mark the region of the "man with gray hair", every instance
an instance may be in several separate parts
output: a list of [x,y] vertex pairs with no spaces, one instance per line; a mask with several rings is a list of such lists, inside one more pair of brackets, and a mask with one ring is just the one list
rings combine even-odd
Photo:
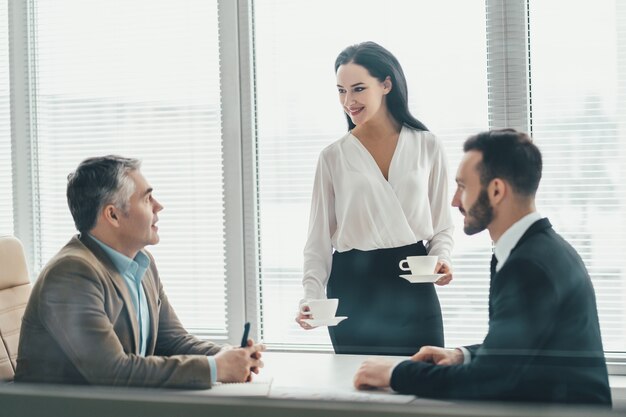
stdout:
[[68,178],[67,195],[69,208],[79,232],[44,268],[35,284],[23,318],[15,381],[31,382],[155,387],[208,388],[216,382],[246,382],[263,366],[260,356],[265,347],[248,339],[248,347],[230,348],[199,339],[189,334],[182,326],[164,291],[152,255],[143,248],[159,243],[157,222],[159,212],[164,208],[152,195],[153,189],[141,173],[139,160],[110,156],[85,159]]

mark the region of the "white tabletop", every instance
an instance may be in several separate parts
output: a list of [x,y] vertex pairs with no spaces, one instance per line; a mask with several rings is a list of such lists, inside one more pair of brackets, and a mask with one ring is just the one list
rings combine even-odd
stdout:
[[[263,359],[265,366],[262,370],[262,374],[270,375],[274,378],[273,384],[279,386],[286,386],[308,388],[353,390],[353,378],[360,365],[369,356],[357,355],[338,355],[331,353],[270,352],[263,352]],[[397,362],[408,359],[404,357],[386,357]]]
[[[292,398],[322,400],[370,401],[379,402],[406,403],[416,400],[415,396],[400,395],[390,390],[360,391],[354,388],[353,381],[354,376],[360,365],[369,356],[355,355],[338,355],[331,353],[268,352],[264,352],[263,356],[264,366],[259,376],[259,381],[271,379],[272,383],[269,396],[273,398]],[[396,363],[406,359],[406,357],[383,357]]]

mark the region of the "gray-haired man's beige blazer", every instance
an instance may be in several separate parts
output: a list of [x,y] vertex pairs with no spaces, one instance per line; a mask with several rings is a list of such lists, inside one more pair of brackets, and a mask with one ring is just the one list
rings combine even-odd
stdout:
[[216,354],[221,347],[210,342],[202,341],[191,335],[183,328],[165,294],[153,259],[148,252],[151,263],[142,281],[150,312],[150,334],[145,358],[139,355],[139,332],[137,318],[127,285],[108,257],[95,241],[87,235],[75,236],[46,266],[35,284],[23,318],[17,361],[15,381],[128,386],[204,388],[210,387],[210,370],[206,356]]

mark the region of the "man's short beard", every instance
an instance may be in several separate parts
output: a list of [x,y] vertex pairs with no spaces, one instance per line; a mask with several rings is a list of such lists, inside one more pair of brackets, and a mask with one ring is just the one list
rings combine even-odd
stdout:
[[468,235],[472,235],[480,232],[486,229],[493,220],[493,209],[489,201],[488,193],[486,188],[482,188],[480,193],[474,205],[467,211],[466,216],[467,222],[464,227],[464,232]]

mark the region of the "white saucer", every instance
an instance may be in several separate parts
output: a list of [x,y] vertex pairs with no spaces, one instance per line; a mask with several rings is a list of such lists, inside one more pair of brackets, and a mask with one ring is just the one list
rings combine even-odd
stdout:
[[417,275],[405,274],[401,274],[400,277],[401,277],[412,283],[433,283],[443,276],[445,276],[445,274],[435,274]]
[[310,325],[315,327],[322,326],[334,326],[341,322],[342,321],[348,318],[349,317],[343,316],[338,316],[328,319],[318,319],[320,320],[312,319],[303,319],[302,321]]

